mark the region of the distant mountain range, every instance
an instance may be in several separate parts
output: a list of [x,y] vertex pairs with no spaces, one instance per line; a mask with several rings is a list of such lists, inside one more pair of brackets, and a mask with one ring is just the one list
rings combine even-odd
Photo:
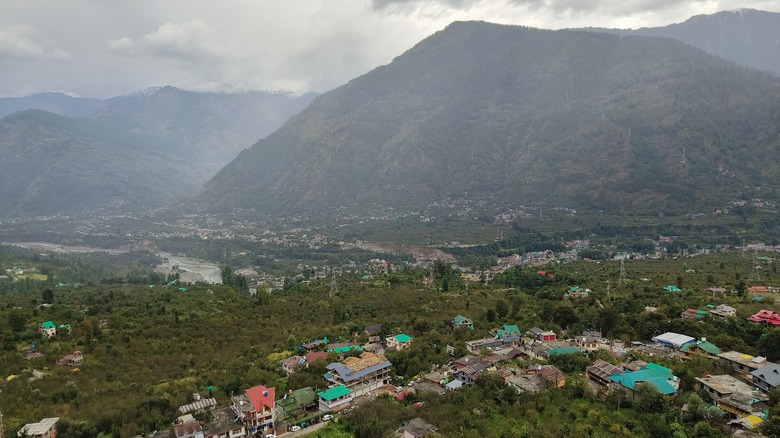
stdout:
[[199,198],[215,208],[252,207],[265,212],[380,203],[400,207],[412,207],[446,198],[499,201],[505,203],[540,202],[630,213],[675,213],[721,205],[759,186],[767,194],[780,182],[780,79],[747,69],[671,39],[613,35],[582,31],[550,31],[477,22],[458,22],[427,38],[393,61],[321,96],[277,131],[244,151],[204,186]]
[[[622,212],[673,213],[713,207],[744,196],[775,197],[780,174],[780,78],[753,69],[780,74],[780,14],[747,10],[695,17],[675,25],[631,31],[603,29],[552,31],[461,21],[427,38],[395,60],[321,96],[312,94],[296,97],[266,92],[223,94],[189,92],[170,87],[157,87],[101,101],[52,91],[22,98],[0,98],[0,209],[0,215],[45,214],[117,206],[127,209],[163,206],[198,192],[198,199],[218,210],[249,206],[265,212],[379,204],[411,208],[444,199],[469,199],[501,204],[540,202]],[[670,37],[752,68],[747,69],[680,42],[653,36]]]
[[0,162],[0,214],[43,214],[93,209],[110,204],[127,208],[158,207],[192,195],[209,178],[247,146],[277,129],[292,115],[304,108],[316,95],[312,93],[297,97],[267,92],[254,92],[227,94],[189,92],[168,86],[103,100],[83,98],[57,92],[42,93],[22,98],[0,98],[0,155],[4,157]]
[[631,30],[592,28],[587,30],[612,33],[620,35],[636,35],[666,37],[675,39],[702,49],[708,52],[733,61],[745,66],[774,73],[780,76],[780,13],[769,12],[750,9],[740,9],[731,11],[724,11],[709,15],[697,15],[683,22],[660,27]]

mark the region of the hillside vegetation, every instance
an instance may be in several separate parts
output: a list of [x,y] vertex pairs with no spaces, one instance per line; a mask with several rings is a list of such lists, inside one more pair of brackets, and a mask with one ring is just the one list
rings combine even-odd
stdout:
[[323,95],[276,132],[244,152],[205,186],[201,198],[222,208],[240,206],[269,211],[296,208],[311,209],[327,205],[368,205],[375,203],[405,207],[447,198],[485,199],[489,202],[548,202],[596,209],[652,213],[688,211],[712,206],[739,195],[746,186],[773,190],[778,176],[780,80],[748,70],[673,40],[643,37],[624,37],[580,31],[551,31],[473,22],[455,23],[428,38],[392,62]]

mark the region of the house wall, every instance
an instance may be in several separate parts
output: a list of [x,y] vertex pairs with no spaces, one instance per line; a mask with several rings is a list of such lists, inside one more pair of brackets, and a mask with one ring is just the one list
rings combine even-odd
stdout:
[[336,412],[349,406],[354,398],[354,394],[351,393],[344,396],[328,401],[320,397],[319,400],[319,410],[325,412],[331,411],[332,412]]

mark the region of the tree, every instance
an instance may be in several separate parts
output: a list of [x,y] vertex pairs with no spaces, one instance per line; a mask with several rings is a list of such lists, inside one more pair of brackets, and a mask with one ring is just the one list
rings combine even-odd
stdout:
[[10,326],[12,331],[17,333],[23,331],[27,323],[27,318],[21,311],[14,310],[9,314],[8,319],[9,326]]
[[508,315],[509,310],[508,305],[505,300],[498,300],[495,307],[495,312],[498,317],[503,319],[504,318]]
[[650,413],[659,413],[663,411],[666,405],[666,400],[663,395],[653,385],[645,383],[640,383],[635,386],[634,392],[636,405],[639,411]]
[[746,285],[744,281],[740,279],[737,284],[736,287],[736,291],[739,298],[742,299],[746,294]]
[[486,313],[486,318],[488,322],[494,322],[496,318],[496,312],[492,309],[488,309]]
[[574,308],[570,305],[561,303],[556,305],[552,310],[550,314],[550,318],[557,324],[562,327],[568,327],[578,322],[580,318]]
[[780,328],[775,328],[760,338],[757,346],[759,353],[771,361],[775,361],[780,360]]
[[46,304],[52,304],[54,300],[54,293],[51,288],[47,288],[43,290],[42,295],[42,302]]

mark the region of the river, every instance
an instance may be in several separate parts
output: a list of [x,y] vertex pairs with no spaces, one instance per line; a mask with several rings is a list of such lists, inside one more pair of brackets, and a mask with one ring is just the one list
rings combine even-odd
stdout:
[[[190,283],[201,281],[213,284],[222,284],[220,267],[208,261],[181,255],[175,255],[163,252],[154,253],[165,261],[156,267],[154,271],[166,274],[174,273],[173,267],[177,265],[180,276],[180,281]],[[84,246],[69,246],[43,242],[19,242],[7,243],[2,244],[40,251],[68,254],[102,252],[114,255],[129,253],[127,249],[108,249]]]

